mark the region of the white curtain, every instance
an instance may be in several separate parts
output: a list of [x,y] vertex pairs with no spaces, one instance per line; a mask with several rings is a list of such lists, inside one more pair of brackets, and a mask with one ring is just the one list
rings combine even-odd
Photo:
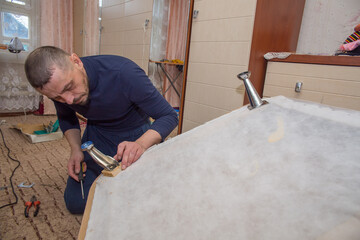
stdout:
[[0,63],[0,112],[16,112],[29,111],[36,110],[39,105],[40,94],[38,94],[32,86],[28,82],[24,70],[24,63]]
[[[12,53],[5,49],[6,50],[0,50],[0,112],[20,112],[37,110],[39,106],[40,96],[31,86],[27,81],[24,69],[24,63],[28,53],[24,51],[16,54]],[[28,45],[30,51],[37,46],[38,42],[37,34],[39,6],[37,1],[31,1],[31,4],[19,10],[21,15],[23,10],[29,16],[30,23],[33,27],[30,32],[30,40],[24,42],[24,44]],[[0,1],[0,9],[5,6],[4,1]],[[15,15],[17,9],[15,7]]]
[[[169,0],[154,0],[152,23],[151,43],[150,50],[150,60],[157,61],[161,61],[159,60],[165,59],[166,53],[167,40],[169,20]],[[154,63],[150,62],[148,68],[148,74],[150,79],[156,88],[162,93],[163,89],[163,80],[165,76],[163,72],[159,69],[156,69],[159,67]]]

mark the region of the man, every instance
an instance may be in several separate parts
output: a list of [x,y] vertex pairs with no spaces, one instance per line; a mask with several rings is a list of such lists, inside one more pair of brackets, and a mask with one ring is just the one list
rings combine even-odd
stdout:
[[[53,100],[55,105],[60,126],[70,146],[71,150],[68,166],[68,172],[69,176],[64,195],[66,206],[71,213],[83,213],[85,206],[88,192],[92,183],[103,169],[95,163],[88,154],[81,151],[81,143],[91,140],[97,149],[107,155],[114,156],[115,160],[122,161],[122,169],[126,169],[140,157],[146,149],[164,140],[169,133],[175,128],[178,123],[177,114],[173,109],[154,87],[142,69],[130,60],[120,56],[102,55],[79,58],[76,54],[69,54],[58,48],[50,46],[46,46],[36,49],[30,53],[25,63],[25,71],[29,82],[37,91]],[[80,170],[80,164],[83,160],[86,164],[86,175],[84,182],[85,201],[82,199],[81,190],[77,175]],[[76,112],[87,118],[87,126],[81,140],[79,123],[76,116]],[[149,117],[156,120],[150,125]]]

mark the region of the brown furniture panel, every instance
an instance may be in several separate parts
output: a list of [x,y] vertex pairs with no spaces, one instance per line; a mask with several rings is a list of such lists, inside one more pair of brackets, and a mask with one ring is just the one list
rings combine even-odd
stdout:
[[[296,50],[305,2],[305,0],[258,0],[257,2],[255,18],[249,64],[249,70],[252,72],[251,81],[261,97],[262,95],[266,71],[266,61],[263,56],[266,52],[295,52]],[[248,97],[245,95],[244,104],[248,104]]]

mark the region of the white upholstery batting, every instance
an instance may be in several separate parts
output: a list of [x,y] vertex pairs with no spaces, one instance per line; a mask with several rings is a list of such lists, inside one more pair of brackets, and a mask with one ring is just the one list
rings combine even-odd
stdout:
[[250,111],[245,106],[239,109],[167,141],[150,149],[132,166],[114,178],[100,177],[97,182],[85,239],[204,239],[253,239],[281,240],[286,239],[298,240],[315,239],[357,239],[360,235],[360,112],[333,108],[327,106],[288,99],[284,97],[267,98],[268,104]]

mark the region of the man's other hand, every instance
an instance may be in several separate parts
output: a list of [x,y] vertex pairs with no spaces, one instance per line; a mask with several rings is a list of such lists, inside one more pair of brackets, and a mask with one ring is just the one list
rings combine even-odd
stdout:
[[140,156],[144,153],[146,149],[136,142],[132,142],[124,141],[125,142],[121,142],[118,146],[117,153],[114,157],[115,160],[120,161],[122,158],[121,165],[122,170],[124,170],[140,158]]
[[[70,177],[71,177],[77,181],[79,181],[78,176],[78,175],[80,171],[80,164],[84,159],[84,154],[80,151],[73,151],[75,152],[71,152],[71,155],[67,165],[68,169],[68,173]],[[86,165],[84,162],[84,173],[86,170]]]

